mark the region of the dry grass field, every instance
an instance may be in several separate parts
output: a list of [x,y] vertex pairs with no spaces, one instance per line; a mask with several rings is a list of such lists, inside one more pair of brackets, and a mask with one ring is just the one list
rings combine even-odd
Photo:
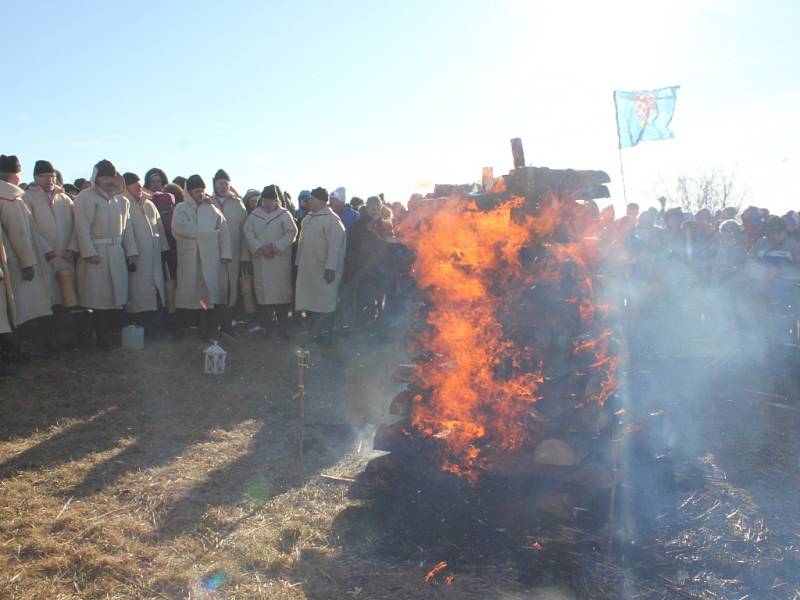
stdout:
[[[229,352],[227,373],[219,378],[202,375],[202,341],[158,342],[139,352],[69,352],[48,361],[35,361],[0,383],[0,598],[16,599],[368,599],[427,598],[499,600],[601,598],[788,598],[799,598],[800,530],[792,504],[800,487],[794,453],[766,455],[725,431],[743,431],[740,418],[729,407],[697,406],[719,422],[719,440],[707,442],[724,451],[725,468],[740,474],[729,479],[705,452],[688,471],[666,513],[657,515],[651,539],[629,563],[606,564],[602,537],[562,524],[548,532],[523,529],[513,514],[506,515],[502,533],[472,509],[461,507],[478,532],[459,541],[458,525],[433,520],[424,504],[409,510],[420,490],[400,484],[397,503],[376,511],[368,498],[347,491],[372,457],[372,426],[384,415],[396,387],[390,372],[403,358],[402,342],[362,333],[345,337],[337,348],[310,347],[313,362],[307,376],[304,472],[301,476],[297,454],[297,408],[291,397],[296,381],[295,343],[242,334],[236,342],[222,342]],[[797,410],[777,407],[773,424],[795,448]],[[425,575],[442,560],[449,565],[426,582]],[[764,414],[765,405],[755,398],[751,414]],[[765,436],[758,434],[751,443],[762,444]]]
[[[377,598],[422,597],[441,591],[422,580],[430,566],[424,561],[405,562],[346,552],[331,525],[341,512],[359,502],[347,498],[348,482],[319,477],[322,473],[345,478],[356,474],[372,455],[369,422],[387,409],[393,385],[389,374],[403,352],[399,344],[349,338],[333,350],[311,346],[312,362],[307,381],[304,475],[300,476],[297,455],[297,410],[291,397],[297,377],[293,343],[262,339],[256,333],[223,344],[229,352],[227,373],[219,379],[202,374],[202,342],[193,338],[177,344],[159,342],[140,352],[72,352],[19,369],[19,374],[0,383],[0,597],[17,599],[116,598]],[[487,585],[464,577],[445,591],[446,597],[462,598]]]

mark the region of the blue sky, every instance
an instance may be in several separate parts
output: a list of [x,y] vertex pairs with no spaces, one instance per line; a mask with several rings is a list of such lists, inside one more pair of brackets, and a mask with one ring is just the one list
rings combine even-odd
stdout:
[[391,201],[431,189],[432,183],[478,181],[483,165],[503,174],[512,166],[508,139],[522,136],[528,162],[538,166],[605,169],[612,176],[615,201],[622,202],[612,91],[681,85],[673,127],[675,140],[648,143],[623,151],[628,197],[648,205],[657,194],[671,191],[676,174],[693,175],[713,168],[736,169],[755,202],[777,210],[800,209],[795,177],[800,167],[800,40],[795,31],[800,19],[800,2],[673,1],[667,5],[638,2],[437,1],[331,2],[180,1],[134,2],[31,0],[6,9],[5,53],[17,65],[6,85],[0,152],[19,154],[27,179],[37,158],[49,159],[71,179],[88,175],[97,159],[109,158],[121,169],[142,173],[151,166],[161,166],[170,176],[200,173],[208,180],[217,168],[226,168],[239,192],[274,182],[293,192],[318,185],[347,187],[349,194],[366,196],[383,190]]

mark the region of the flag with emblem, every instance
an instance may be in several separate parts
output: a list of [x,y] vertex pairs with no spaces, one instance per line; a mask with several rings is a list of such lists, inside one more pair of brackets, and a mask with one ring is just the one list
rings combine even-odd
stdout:
[[676,96],[679,86],[673,86],[654,90],[636,91],[614,91],[614,98],[616,110],[619,145],[621,149],[635,146],[642,141],[650,141],[674,138],[673,134],[669,127],[672,120],[676,102]]

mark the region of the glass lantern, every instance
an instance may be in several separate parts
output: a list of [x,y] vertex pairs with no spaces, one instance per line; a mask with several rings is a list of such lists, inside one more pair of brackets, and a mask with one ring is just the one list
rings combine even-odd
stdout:
[[227,353],[221,348],[215,340],[212,345],[204,351],[205,359],[205,374],[214,375],[224,375],[226,358]]

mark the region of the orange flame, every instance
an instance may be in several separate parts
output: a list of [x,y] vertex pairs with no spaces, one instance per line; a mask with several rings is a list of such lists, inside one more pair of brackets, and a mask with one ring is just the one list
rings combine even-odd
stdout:
[[[417,367],[416,378],[432,394],[414,399],[412,421],[415,429],[438,443],[443,456],[443,469],[474,482],[490,456],[519,449],[532,435],[528,425],[529,406],[537,400],[536,390],[543,381],[540,363],[532,368],[530,349],[523,348],[506,336],[501,319],[512,312],[520,291],[539,282],[561,282],[566,264],[575,283],[575,295],[567,301],[577,305],[582,322],[592,323],[598,308],[593,304],[594,288],[590,273],[600,260],[593,224],[580,229],[565,209],[572,206],[550,197],[536,215],[525,214],[525,198],[510,198],[490,208],[481,208],[473,199],[461,197],[425,201],[412,211],[399,228],[400,235],[415,251],[414,276],[430,300],[427,316],[428,329],[415,341],[433,359]],[[610,332],[604,332],[573,351],[591,352],[591,368],[603,374],[591,401],[603,404],[615,391],[616,360],[609,355]],[[547,244],[547,259],[535,265],[522,265],[520,250],[559,236],[570,241]]]
[[425,582],[429,582],[439,573],[445,569],[449,564],[445,561],[441,561],[436,565],[425,575],[424,580]]

